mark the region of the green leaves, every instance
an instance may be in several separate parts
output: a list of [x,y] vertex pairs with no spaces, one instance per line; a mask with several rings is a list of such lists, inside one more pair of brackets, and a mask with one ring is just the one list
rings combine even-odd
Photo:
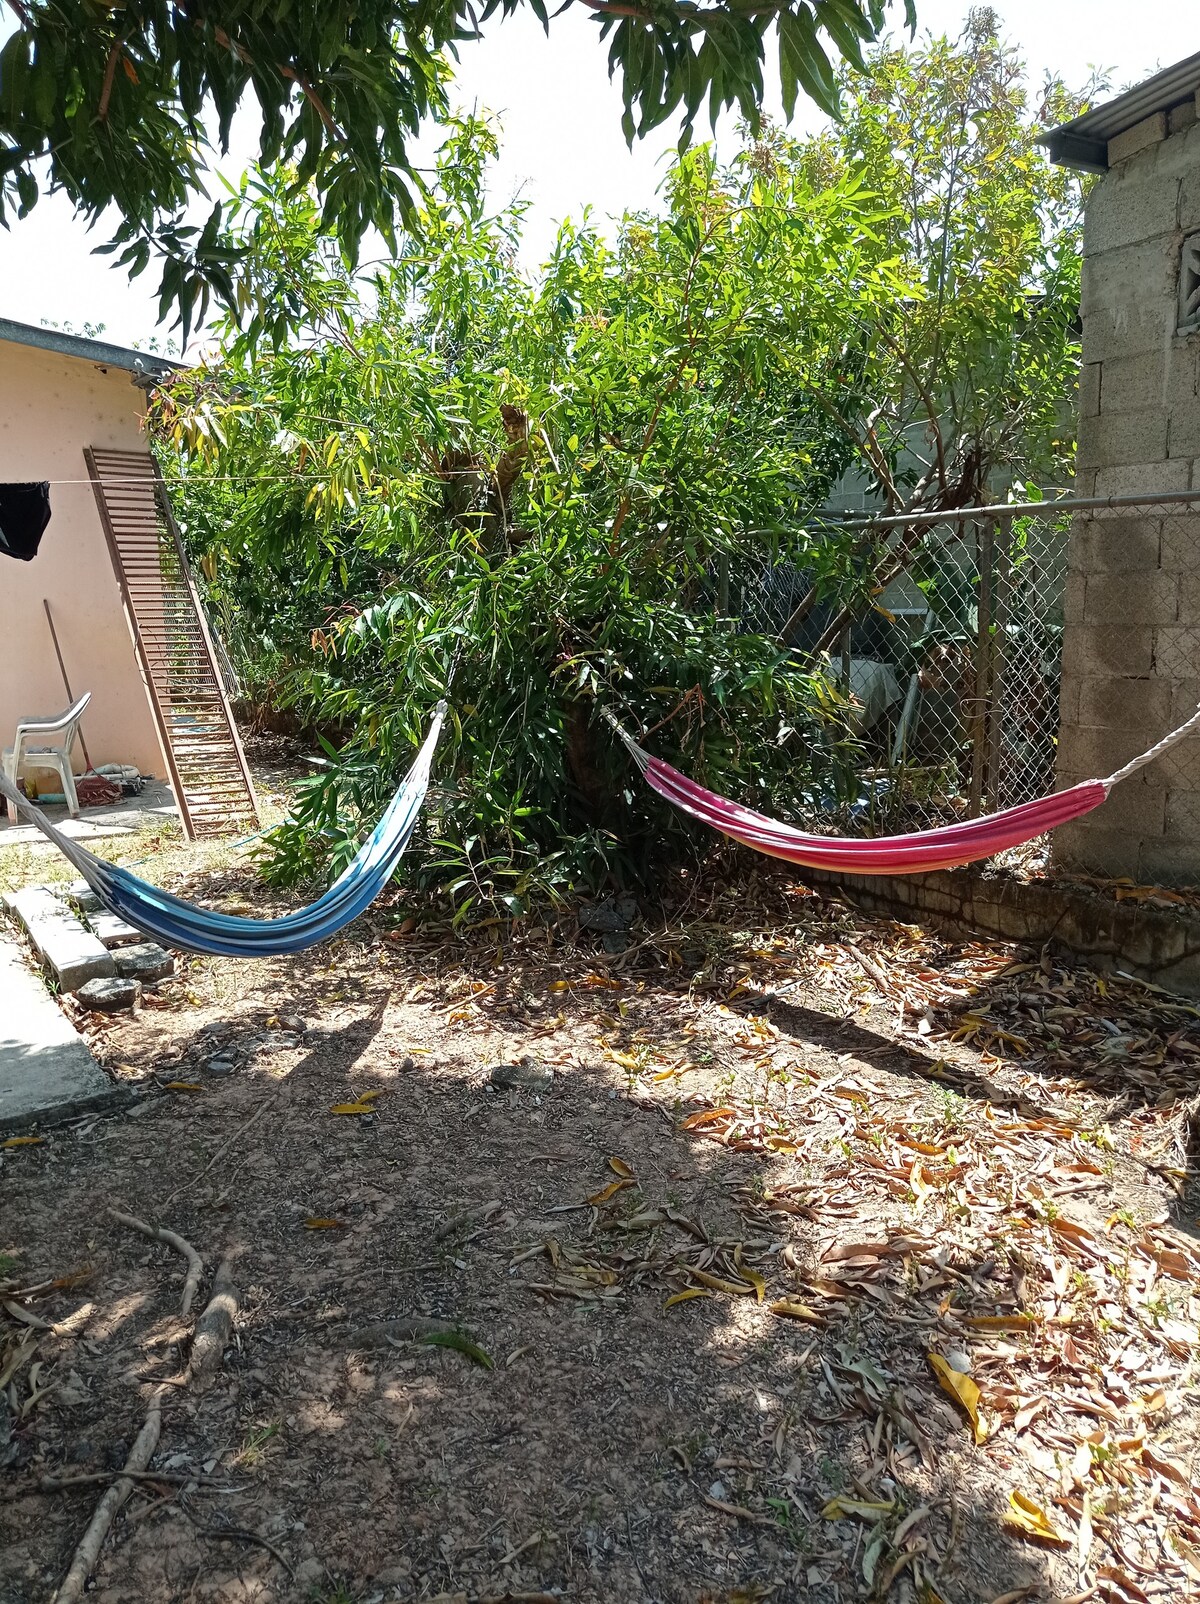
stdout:
[[[427,118],[444,118],[450,57],[456,42],[483,36],[496,13],[511,14],[522,0],[488,0],[480,13],[465,11],[458,0],[327,0],[319,6],[296,6],[292,0],[223,0],[202,10],[170,0],[140,0],[136,6],[64,6],[30,0],[12,9],[18,26],[0,53],[0,225],[28,213],[43,186],[63,189],[89,224],[111,207],[123,218],[114,241],[132,274],[160,263],[160,307],[188,332],[215,299],[229,308],[242,296],[241,259],[230,260],[220,240],[228,202],[218,208],[217,225],[197,231],[185,221],[213,156],[205,130],[215,122],[217,150],[226,150],[234,113],[251,96],[261,116],[259,162],[288,171],[295,194],[312,191],[325,229],[352,265],[367,229],[377,228],[388,243],[418,226],[422,183],[412,164],[411,141]],[[607,47],[609,73],[621,77],[626,135],[632,142],[682,112],[684,145],[707,98],[711,118],[732,107],[757,126],[766,36],[778,19],[785,96],[791,108],[799,86],[828,111],[837,105],[831,53],[859,63],[861,43],[876,38],[886,22],[883,0],[786,0],[757,10],[729,0],[699,6],[686,0],[566,0],[585,5]],[[548,33],[552,21],[544,0],[525,0]]]

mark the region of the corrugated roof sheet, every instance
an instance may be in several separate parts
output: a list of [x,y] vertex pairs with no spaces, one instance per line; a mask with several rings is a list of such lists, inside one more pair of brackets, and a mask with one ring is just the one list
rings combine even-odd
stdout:
[[131,349],[45,327],[40,327],[0,318],[0,340],[34,347],[85,360],[100,366],[114,367],[149,376],[164,375],[178,369],[182,364],[153,353]]
[[1169,110],[1195,96],[1200,87],[1200,52],[1160,72],[1119,96],[1048,132],[1038,141],[1047,146],[1052,160],[1059,164],[1102,172],[1108,169],[1107,145],[1109,141],[1157,112]]

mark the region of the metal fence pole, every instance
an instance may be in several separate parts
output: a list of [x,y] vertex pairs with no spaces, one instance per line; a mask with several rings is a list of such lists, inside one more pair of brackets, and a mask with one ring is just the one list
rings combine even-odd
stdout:
[[986,790],[989,811],[997,811],[1001,805],[1002,740],[1006,715],[1005,698],[1007,692],[1006,677],[1009,667],[1009,644],[1008,627],[1011,584],[1011,522],[1006,522],[1000,533],[995,555],[992,607],[993,614],[986,710],[988,726],[987,781]]
[[971,818],[980,817],[984,795],[990,682],[992,602],[992,575],[994,548],[994,523],[985,519],[977,528],[976,543],[978,576],[974,703],[971,725],[972,770],[968,812]]

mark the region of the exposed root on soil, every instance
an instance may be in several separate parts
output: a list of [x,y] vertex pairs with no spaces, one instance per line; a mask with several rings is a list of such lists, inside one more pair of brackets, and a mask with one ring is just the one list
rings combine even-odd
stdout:
[[[117,1513],[132,1491],[134,1483],[130,1475],[124,1474],[104,1494],[97,1505],[90,1522],[76,1548],[66,1575],[54,1598],[54,1604],[75,1604],[83,1595],[88,1578],[94,1569],[102,1547]],[[161,1430],[161,1415],[164,1393],[157,1388],[151,1398],[145,1422],[128,1456],[124,1471],[138,1473],[145,1470],[157,1446]]]
[[191,1244],[178,1234],[167,1229],[149,1224],[110,1207],[107,1212],[117,1222],[151,1239],[169,1246],[185,1257],[189,1266],[181,1295],[180,1316],[185,1319],[189,1313],[204,1270],[203,1261]]

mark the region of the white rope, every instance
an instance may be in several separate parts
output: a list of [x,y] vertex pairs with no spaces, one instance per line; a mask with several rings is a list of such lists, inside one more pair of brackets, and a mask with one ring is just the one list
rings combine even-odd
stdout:
[[625,729],[608,707],[600,707],[600,713],[626,745],[639,769],[644,773],[648,767],[649,759],[648,755]]
[[1165,736],[1156,744],[1140,755],[1131,760],[1101,782],[1105,788],[1106,792],[1118,783],[1156,759],[1200,726],[1200,706],[1196,712],[1183,724]]

